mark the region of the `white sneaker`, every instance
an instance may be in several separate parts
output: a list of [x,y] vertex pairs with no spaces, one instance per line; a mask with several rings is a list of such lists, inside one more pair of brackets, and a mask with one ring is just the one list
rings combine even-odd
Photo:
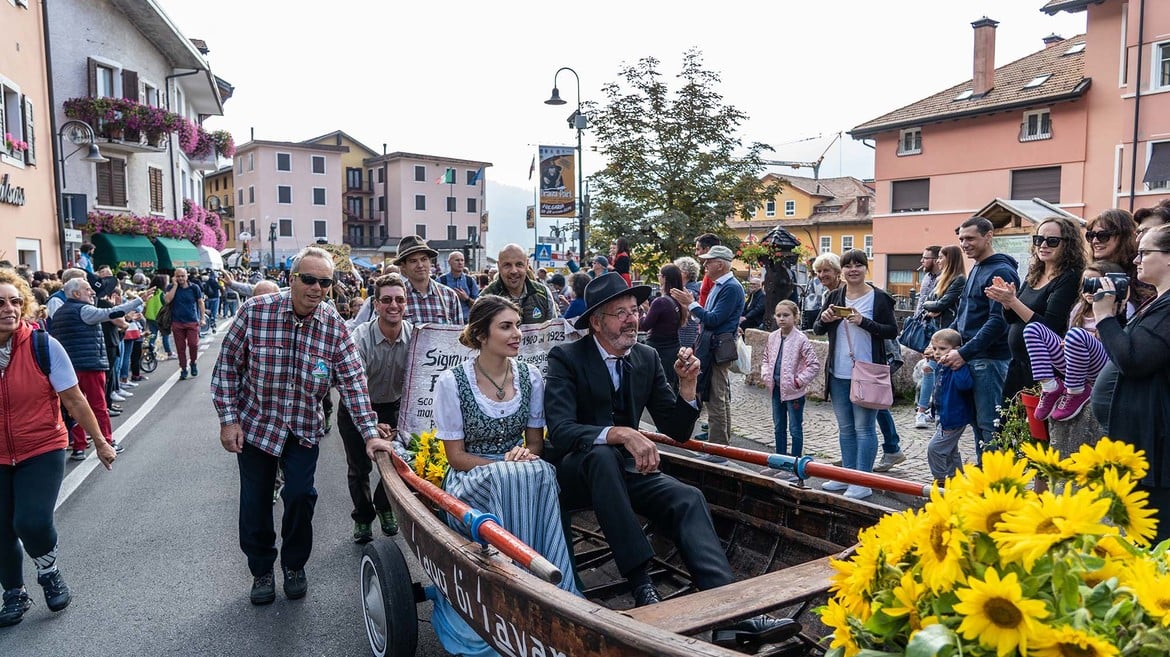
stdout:
[[835,481],[826,481],[820,486],[823,490],[835,492],[843,491],[853,487],[843,482]]
[[872,495],[872,491],[870,488],[856,485],[849,485],[843,495],[848,498],[855,499],[863,499]]
[[925,412],[917,412],[916,415],[915,424],[915,428],[920,429],[929,428],[929,418]]
[[122,395],[117,391],[113,391],[110,396],[110,399],[116,402],[121,402],[126,401],[127,398]]
[[134,396],[134,393],[120,387],[116,392],[123,396],[127,398]]
[[139,384],[134,382],[128,381],[123,381],[119,384],[121,388],[126,388],[128,387],[133,388],[138,387]]

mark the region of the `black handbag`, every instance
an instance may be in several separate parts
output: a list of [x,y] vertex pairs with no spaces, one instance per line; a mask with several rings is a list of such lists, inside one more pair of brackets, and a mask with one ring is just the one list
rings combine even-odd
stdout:
[[933,320],[920,313],[907,319],[898,338],[899,343],[916,352],[923,353],[929,344],[933,335],[938,329]]
[[721,364],[731,362],[738,359],[738,352],[735,333],[714,334],[712,349],[713,361],[717,364]]

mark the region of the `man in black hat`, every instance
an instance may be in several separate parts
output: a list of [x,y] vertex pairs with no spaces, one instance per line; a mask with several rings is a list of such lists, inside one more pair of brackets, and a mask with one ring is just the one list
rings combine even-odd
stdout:
[[394,264],[400,267],[402,275],[408,280],[406,313],[404,318],[414,324],[430,323],[445,324],[464,324],[463,310],[458,296],[452,289],[436,281],[431,278],[433,264],[438,252],[430,248],[424,239],[416,235],[410,235],[402,238],[399,244]]
[[[648,409],[658,429],[678,442],[689,439],[699,413],[696,390],[699,364],[690,348],[683,348],[671,364],[679,378],[679,396],[671,392],[657,351],[637,342],[638,306],[650,296],[649,286],[629,286],[621,276],[611,272],[592,280],[585,289],[586,311],[573,322],[577,330],[589,329],[592,335],[551,349],[548,358],[545,403],[550,448],[545,457],[557,467],[564,508],[593,507],[620,572],[628,581],[637,607],[661,601],[648,573],[654,552],[642,529],[637,514],[649,518],[675,541],[698,589],[710,589],[732,583],[732,574],[701,491],[660,472],[657,446],[637,429],[644,410]],[[720,645],[776,640],[797,623],[760,616],[714,630],[713,640]]]

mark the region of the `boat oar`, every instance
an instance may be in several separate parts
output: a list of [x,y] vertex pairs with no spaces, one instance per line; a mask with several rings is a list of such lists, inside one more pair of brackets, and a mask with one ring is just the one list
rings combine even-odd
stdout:
[[404,460],[396,454],[377,453],[377,463],[383,470],[392,463],[394,469],[407,484],[453,517],[459,519],[474,540],[482,545],[490,545],[504,555],[545,581],[559,585],[563,576],[559,568],[501,526],[494,515],[477,510],[428,481],[418,476]]
[[644,431],[640,432],[654,442],[681,447],[691,450],[795,473],[801,480],[813,476],[883,490],[924,497],[930,497],[931,486],[887,476],[819,463],[807,456],[801,457],[762,452],[718,444],[693,440],[678,442],[663,434]]

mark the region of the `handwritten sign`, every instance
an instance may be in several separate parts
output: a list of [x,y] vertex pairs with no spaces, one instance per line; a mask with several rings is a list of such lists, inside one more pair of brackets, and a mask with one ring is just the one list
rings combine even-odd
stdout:
[[[434,426],[434,404],[436,383],[443,372],[461,364],[474,352],[459,343],[458,338],[464,327],[432,324],[417,327],[413,337],[404,393],[399,417],[398,434],[406,441],[411,434],[427,431]],[[522,326],[522,338],[518,359],[538,369],[543,376],[547,371],[547,353],[553,346],[574,340],[578,334],[560,318],[542,324]]]

